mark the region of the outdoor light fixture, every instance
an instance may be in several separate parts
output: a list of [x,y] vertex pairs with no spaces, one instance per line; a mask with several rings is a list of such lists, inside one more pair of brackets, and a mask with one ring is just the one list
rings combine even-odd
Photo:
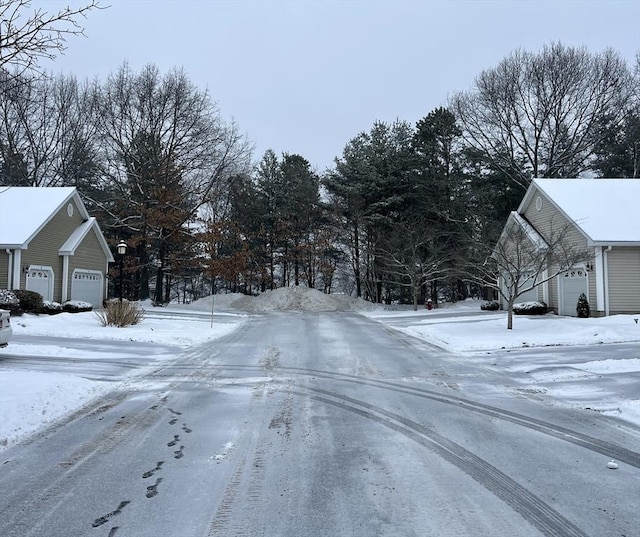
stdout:
[[120,240],[116,247],[119,258],[119,301],[122,302],[123,288],[123,261],[127,248],[127,244],[122,240]]

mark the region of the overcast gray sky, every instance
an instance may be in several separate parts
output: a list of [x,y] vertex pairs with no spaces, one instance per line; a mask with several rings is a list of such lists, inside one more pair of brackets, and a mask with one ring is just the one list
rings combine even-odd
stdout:
[[[612,46],[631,64],[640,48],[640,0],[433,1],[429,0],[401,1],[344,1],[100,0],[108,9],[90,12],[85,23],[87,38],[70,38],[67,53],[46,68],[85,77],[105,78],[126,60],[135,71],[152,62],[164,72],[181,65],[195,85],[208,90],[226,118],[235,120],[256,147],[254,157],[258,161],[266,149],[303,155],[319,173],[332,164],[347,142],[361,131],[369,131],[375,120],[391,122],[397,118],[414,123],[439,106],[445,106],[450,93],[469,89],[478,73],[494,66],[516,48],[536,51],[555,40],[571,46],[585,46],[593,53]],[[87,2],[64,0],[45,0],[32,3],[51,11],[65,5],[76,6]]]

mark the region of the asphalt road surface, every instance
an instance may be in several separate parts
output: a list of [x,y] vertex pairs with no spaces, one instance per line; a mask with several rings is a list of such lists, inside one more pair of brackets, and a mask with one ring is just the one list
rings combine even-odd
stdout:
[[[156,364],[151,372],[55,426],[0,454],[0,535],[4,537],[201,537],[226,536],[303,537],[348,536],[627,537],[640,536],[640,459],[637,428],[601,414],[555,407],[509,389],[510,379],[495,368],[481,367],[353,313],[275,313],[252,317],[239,330],[226,337]],[[115,371],[125,371],[132,364],[121,357],[113,364]],[[92,378],[114,378],[101,369],[91,371]],[[610,458],[619,462],[616,471],[606,468]]]

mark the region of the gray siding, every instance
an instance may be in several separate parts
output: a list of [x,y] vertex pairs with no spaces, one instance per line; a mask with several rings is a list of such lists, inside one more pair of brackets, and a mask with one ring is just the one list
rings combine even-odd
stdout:
[[609,301],[609,309],[611,314],[622,313],[640,313],[640,247],[615,247],[607,253],[608,269]]
[[0,251],[0,289],[8,289],[8,277],[7,279],[8,261],[9,257],[4,249]]

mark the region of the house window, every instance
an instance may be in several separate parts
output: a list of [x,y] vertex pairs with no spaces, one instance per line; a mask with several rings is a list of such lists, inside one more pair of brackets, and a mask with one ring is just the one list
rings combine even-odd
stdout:
[[535,204],[536,208],[536,210],[540,211],[541,210],[543,205],[543,201],[541,196],[537,196]]
[[73,204],[69,203],[67,207],[67,213],[69,217],[72,217],[74,213],[74,211]]

